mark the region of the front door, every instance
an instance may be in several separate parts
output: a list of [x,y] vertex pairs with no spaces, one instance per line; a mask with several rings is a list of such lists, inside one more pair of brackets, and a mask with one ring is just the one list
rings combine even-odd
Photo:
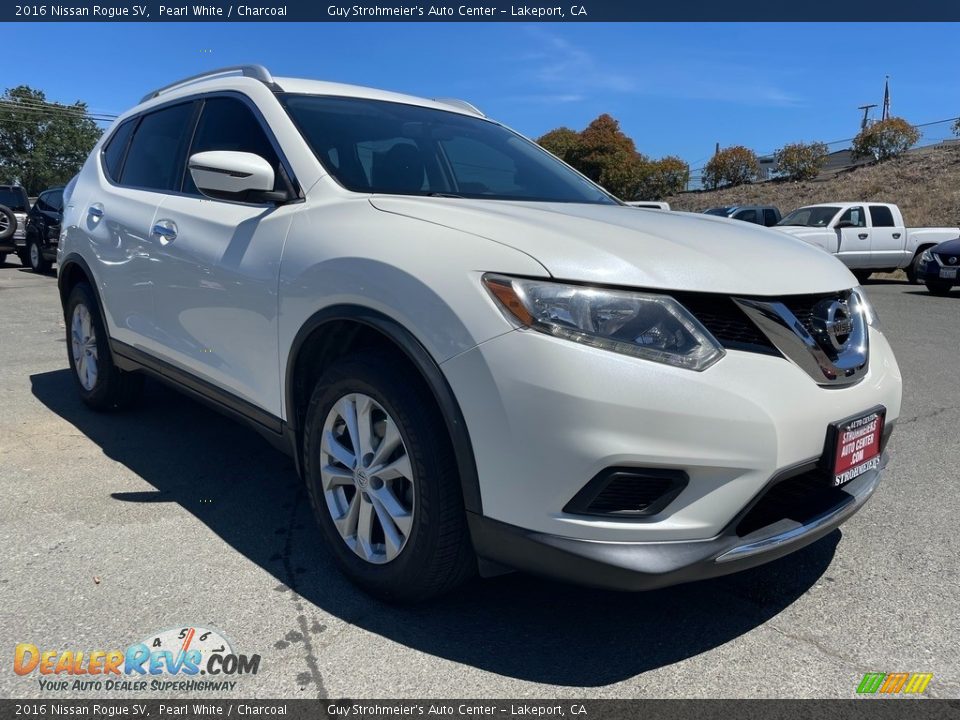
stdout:
[[[164,198],[154,220],[152,257],[155,277],[154,310],[163,343],[162,359],[279,418],[280,412],[280,383],[277,324],[279,267],[284,240],[297,205],[275,206],[203,198],[186,171],[181,193]],[[205,99],[188,156],[208,150],[234,150],[258,154],[273,165],[282,183],[278,153],[253,111],[243,100],[229,95]]]
[[838,256],[849,268],[862,268],[870,266],[871,244],[871,229],[868,225],[864,207],[856,206],[848,209],[841,215],[837,222],[839,237],[839,245]]

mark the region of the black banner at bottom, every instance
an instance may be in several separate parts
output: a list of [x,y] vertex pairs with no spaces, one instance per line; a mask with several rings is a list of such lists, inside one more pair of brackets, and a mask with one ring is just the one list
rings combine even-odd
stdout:
[[139,700],[44,699],[32,700],[0,700],[0,718],[141,718],[191,720],[210,718],[286,718],[296,720],[335,719],[352,720],[397,720],[419,718],[426,720],[446,718],[502,718],[512,720],[539,720],[543,718],[566,718],[572,720],[615,720],[639,718],[654,720],[787,720],[828,720],[832,719],[879,720],[960,718],[960,700],[864,697],[848,700],[430,700],[254,700]]

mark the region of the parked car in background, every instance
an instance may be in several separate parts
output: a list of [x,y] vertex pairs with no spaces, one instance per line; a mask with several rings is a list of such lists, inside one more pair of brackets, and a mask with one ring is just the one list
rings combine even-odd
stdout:
[[744,221],[768,227],[778,224],[782,215],[776,206],[725,206],[708,209],[703,213]]
[[935,295],[947,295],[955,285],[960,284],[960,237],[940,243],[932,248],[925,249],[921,254],[917,269],[917,279],[925,284],[929,292]]
[[17,244],[22,241],[24,237],[27,215],[30,209],[29,198],[24,188],[18,185],[0,185],[0,264],[4,263],[7,255],[17,251]]
[[17,248],[24,265],[29,265],[34,272],[45,273],[49,271],[56,257],[64,205],[63,201],[64,187],[55,187],[44,191],[40,194],[27,216],[25,237],[23,241],[24,245]]
[[645,209],[656,209],[668,211],[671,210],[669,203],[660,201],[631,201],[625,203],[628,205],[634,207]]
[[902,214],[897,205],[889,203],[839,202],[806,206],[795,210],[777,224],[776,228],[836,255],[862,282],[874,272],[890,272],[899,268],[905,269],[910,282],[918,282],[919,263],[923,252],[941,242],[960,236],[960,227],[920,228],[906,228]]

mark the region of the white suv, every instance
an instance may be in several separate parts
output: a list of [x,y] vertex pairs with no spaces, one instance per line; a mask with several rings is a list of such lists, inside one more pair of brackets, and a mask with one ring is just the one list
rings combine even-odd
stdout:
[[295,458],[327,544],[346,574],[372,593],[410,601],[444,592],[471,574],[520,569],[603,587],[645,589],[717,575],[773,560],[823,536],[860,508],[878,485],[887,437],[901,409],[901,377],[893,354],[854,278],[837,259],[780,233],[723,218],[629,208],[542,149],[459,100],[428,100],[347,85],[273,77],[261,66],[244,66],[195,77],[151,93],[118,120],[93,151],[68,198],[58,259],[70,361],[82,399],[96,410],[125,406],[137,396],[144,374],[153,375],[248,423]]

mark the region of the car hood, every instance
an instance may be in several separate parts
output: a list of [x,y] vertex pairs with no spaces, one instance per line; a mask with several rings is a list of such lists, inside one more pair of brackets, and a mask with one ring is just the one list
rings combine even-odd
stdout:
[[[699,214],[641,209],[625,206],[560,203],[536,203],[375,195],[369,201],[377,209],[461,230],[513,247],[535,258],[557,279],[645,288],[699,291],[749,295],[817,294],[856,286],[856,280],[834,257],[801,241],[757,225]],[[478,270],[499,270],[493,267]]]
[[932,251],[940,255],[960,255],[960,238],[958,238],[942,242],[935,246]]

